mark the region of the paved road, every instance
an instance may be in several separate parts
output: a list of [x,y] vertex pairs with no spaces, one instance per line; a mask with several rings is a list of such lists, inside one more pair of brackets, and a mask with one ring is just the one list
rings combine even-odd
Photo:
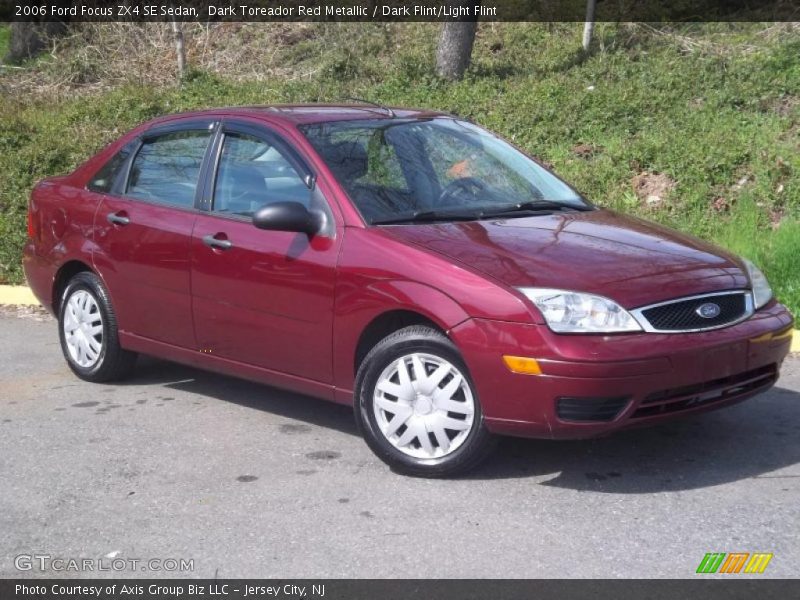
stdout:
[[[151,359],[141,361],[136,377],[123,385],[90,385],[73,378],[60,357],[54,322],[0,315],[0,500],[0,577],[19,576],[12,559],[19,554],[48,554],[56,557],[193,558],[195,577],[690,577],[706,551],[774,552],[765,576],[797,577],[800,546],[800,360],[789,360],[778,388],[738,407],[680,422],[593,441],[563,442],[508,440],[474,476],[456,481],[417,480],[394,475],[375,458],[356,434],[348,408]],[[127,576],[154,575],[135,571]]]

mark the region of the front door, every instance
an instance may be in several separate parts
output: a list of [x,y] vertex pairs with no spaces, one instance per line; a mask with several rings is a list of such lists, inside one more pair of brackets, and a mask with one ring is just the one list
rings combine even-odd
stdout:
[[207,185],[212,194],[211,210],[198,216],[192,238],[192,287],[195,329],[200,350],[208,354],[324,383],[332,382],[331,351],[335,270],[341,232],[332,227],[330,231],[310,238],[304,233],[259,230],[252,225],[251,216],[258,208],[276,201],[295,201],[324,210],[333,220],[333,215],[304,162],[288,143],[264,127],[241,124],[225,124],[215,172],[210,174]]

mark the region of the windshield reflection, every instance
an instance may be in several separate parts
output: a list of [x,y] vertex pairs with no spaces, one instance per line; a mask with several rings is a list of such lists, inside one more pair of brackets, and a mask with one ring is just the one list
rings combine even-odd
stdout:
[[416,119],[377,119],[333,122],[307,125],[300,128],[331,170],[368,223],[478,219],[486,215],[521,213],[567,209],[586,210],[590,207],[574,190],[543,167],[498,137],[470,123],[446,117]]

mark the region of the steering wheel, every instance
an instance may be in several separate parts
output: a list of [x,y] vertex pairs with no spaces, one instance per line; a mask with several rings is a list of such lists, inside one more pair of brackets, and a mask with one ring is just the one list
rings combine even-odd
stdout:
[[464,177],[456,179],[446,186],[438,198],[438,205],[446,205],[448,201],[454,199],[463,193],[468,193],[474,197],[488,188],[485,183],[474,177]]

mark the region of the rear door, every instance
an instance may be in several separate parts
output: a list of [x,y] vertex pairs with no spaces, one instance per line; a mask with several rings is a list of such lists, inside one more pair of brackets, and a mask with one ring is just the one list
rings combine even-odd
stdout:
[[[215,168],[208,173],[207,192],[208,211],[198,216],[193,236],[192,290],[196,332],[201,350],[212,355],[325,383],[331,382],[332,325],[336,261],[341,238],[332,210],[309,168],[297,151],[274,131],[264,126],[226,121],[215,154]],[[325,212],[329,217],[330,231],[310,238],[304,233],[259,230],[251,222],[252,213],[262,206],[276,201],[296,201]]]
[[95,217],[95,242],[99,251],[95,254],[95,265],[102,275],[111,293],[121,330],[154,340],[187,348],[195,348],[191,306],[190,271],[191,236],[197,215],[198,189],[205,159],[215,133],[216,122],[206,120],[194,120],[150,130],[139,140],[126,166],[124,175],[103,198]]

